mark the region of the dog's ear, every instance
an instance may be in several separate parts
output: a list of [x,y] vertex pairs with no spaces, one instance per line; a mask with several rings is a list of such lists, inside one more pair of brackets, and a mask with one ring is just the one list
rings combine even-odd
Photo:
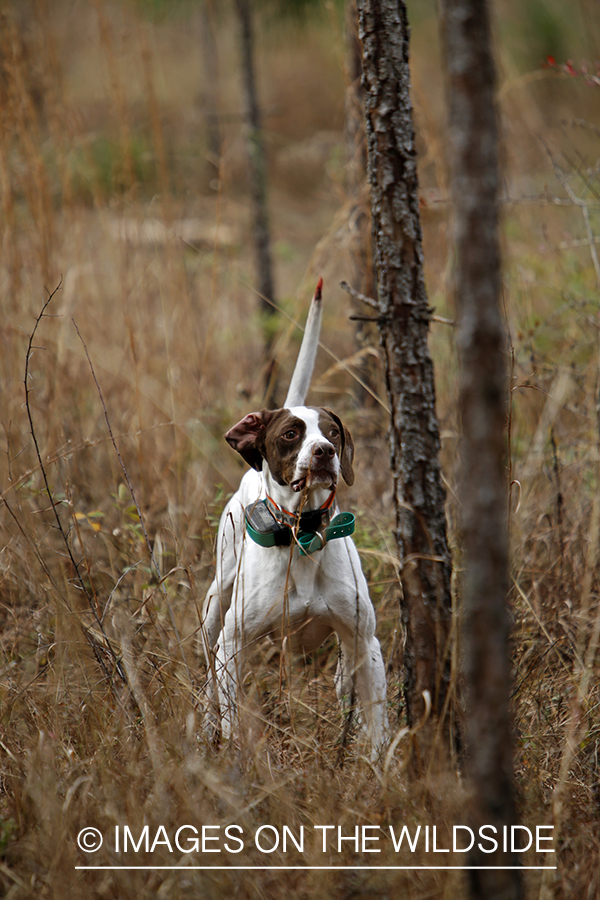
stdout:
[[326,413],[330,415],[337,425],[340,431],[341,439],[341,444],[339,456],[341,473],[346,483],[351,486],[355,479],[352,465],[354,456],[354,443],[349,430],[342,422],[340,418],[329,408],[323,408]]
[[251,413],[247,415],[227,432],[224,436],[229,445],[238,452],[251,467],[259,471],[262,469],[262,462],[264,454],[264,433],[272,413],[268,410],[262,410],[261,412]]

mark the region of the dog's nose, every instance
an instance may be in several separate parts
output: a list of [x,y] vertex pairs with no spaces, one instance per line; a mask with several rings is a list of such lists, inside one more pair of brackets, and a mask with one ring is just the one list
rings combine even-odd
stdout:
[[333,445],[329,443],[321,443],[319,444],[315,444],[312,452],[314,457],[321,458],[329,459],[333,458],[335,453],[335,449]]

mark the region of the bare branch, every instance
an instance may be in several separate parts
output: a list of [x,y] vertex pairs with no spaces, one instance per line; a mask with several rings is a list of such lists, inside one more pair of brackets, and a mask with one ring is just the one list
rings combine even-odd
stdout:
[[356,300],[366,304],[379,311],[379,304],[376,300],[357,291],[353,288],[345,281],[340,281],[340,287]]

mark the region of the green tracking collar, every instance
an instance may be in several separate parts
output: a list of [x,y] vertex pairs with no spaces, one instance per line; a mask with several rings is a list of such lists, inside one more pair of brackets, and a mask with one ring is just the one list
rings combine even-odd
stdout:
[[276,519],[265,500],[261,500],[245,508],[245,522],[247,532],[256,543],[263,547],[288,546],[294,541],[299,545],[301,555],[309,555],[322,549],[331,540],[353,534],[355,529],[355,516],[348,512],[340,513],[333,518],[325,528],[310,530],[304,530],[303,526],[316,524],[315,515],[318,511],[309,511],[296,517],[294,529],[287,521],[283,524]]

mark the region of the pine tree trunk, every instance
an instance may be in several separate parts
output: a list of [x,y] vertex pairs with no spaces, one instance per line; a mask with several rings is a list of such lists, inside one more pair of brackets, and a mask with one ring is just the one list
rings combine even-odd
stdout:
[[[455,293],[458,315],[458,341],[461,360],[460,405],[463,437],[461,442],[462,472],[460,491],[465,569],[463,584],[463,631],[467,712],[467,766],[473,789],[473,826],[494,825],[501,834],[502,826],[515,824],[511,730],[509,710],[510,671],[507,600],[509,582],[508,561],[506,438],[508,385],[507,374],[507,346],[501,306],[501,266],[498,227],[498,194],[499,176],[495,98],[495,76],[487,4],[481,0],[441,0],[442,36],[447,66],[451,140],[453,154],[452,183],[456,255]],[[469,864],[488,868],[470,872],[471,895],[475,898],[515,900],[523,895],[519,871],[489,869],[518,863],[507,854],[478,852],[476,842]]]
[[439,462],[440,438],[436,416],[433,367],[428,348],[429,311],[424,281],[415,142],[409,87],[408,43],[409,33],[405,4],[399,0],[358,0],[359,34],[362,43],[369,178],[378,285],[380,337],[384,352],[388,396],[391,412],[389,438],[396,507],[396,539],[401,565],[401,617],[404,629],[404,690],[408,723],[415,724],[425,710],[424,699],[428,694],[435,714],[442,715],[446,707],[450,677],[451,585],[451,559],[446,536],[445,497]]

